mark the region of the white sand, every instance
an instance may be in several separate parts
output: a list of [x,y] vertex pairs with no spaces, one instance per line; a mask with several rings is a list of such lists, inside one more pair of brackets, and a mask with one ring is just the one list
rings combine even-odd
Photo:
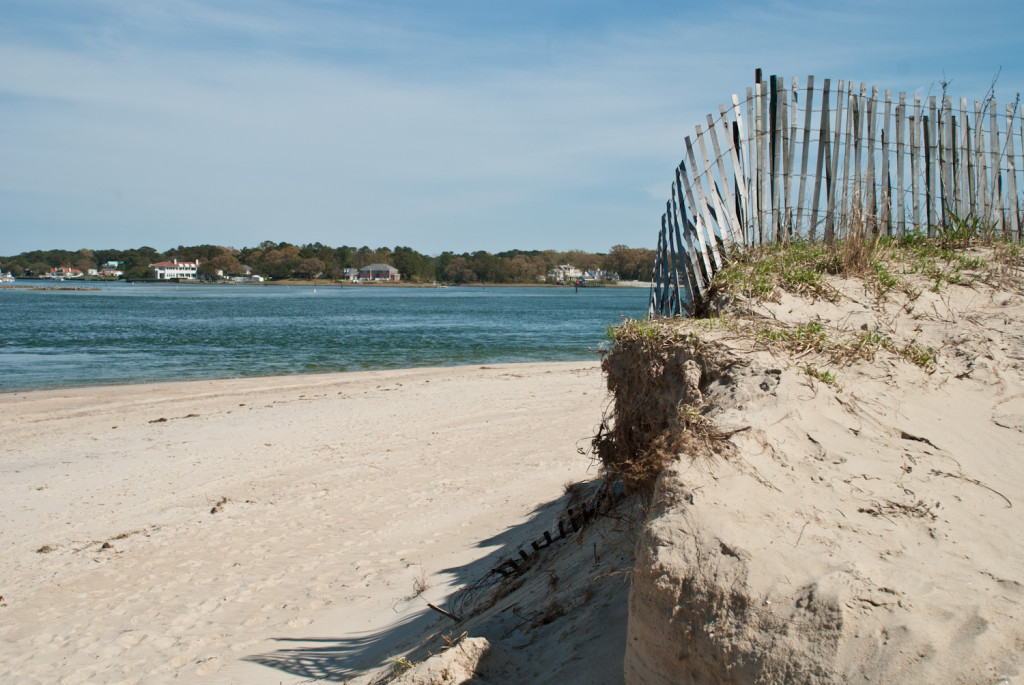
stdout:
[[[1024,662],[1024,296],[983,285],[945,287],[937,294],[920,278],[919,298],[896,292],[879,302],[856,281],[833,281],[843,294],[838,304],[787,295],[754,308],[761,320],[797,324],[820,320],[832,341],[874,331],[888,336],[896,350],[911,344],[934,349],[937,361],[925,369],[882,349],[873,361],[845,363],[811,351],[768,351],[721,325],[693,324],[698,334],[723,346],[739,361],[717,381],[706,379],[705,398],[716,422],[725,429],[745,429],[734,436],[735,453],[728,458],[677,461],[663,474],[635,560],[625,678],[631,683],[1019,683]],[[835,374],[831,385],[807,374],[807,367]]]
[[[320,677],[338,681],[386,658],[422,627],[426,601],[444,602],[453,586],[473,581],[489,569],[473,563],[506,542],[535,508],[561,496],[564,484],[595,475],[589,460],[575,452],[595,430],[607,396],[597,362],[507,365],[176,383],[0,394],[0,429],[4,450],[0,465],[0,683],[189,682],[287,683]],[[410,598],[420,578],[430,586],[421,597]]]

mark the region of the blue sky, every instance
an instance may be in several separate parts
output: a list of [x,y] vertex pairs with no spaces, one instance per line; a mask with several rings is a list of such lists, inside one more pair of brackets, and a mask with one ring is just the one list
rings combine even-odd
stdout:
[[408,245],[422,252],[522,249],[607,251],[613,244],[654,247],[674,167],[684,154],[683,137],[735,92],[743,93],[758,65],[768,74],[845,78],[906,92],[937,93],[944,77],[954,97],[980,98],[1001,68],[995,92],[1002,103],[1024,90],[1024,3],[1006,1],[813,2],[765,0],[729,3],[533,1],[354,2],[323,0],[0,0],[0,255],[36,249],[168,247],[206,243],[240,247],[266,240],[378,246]]

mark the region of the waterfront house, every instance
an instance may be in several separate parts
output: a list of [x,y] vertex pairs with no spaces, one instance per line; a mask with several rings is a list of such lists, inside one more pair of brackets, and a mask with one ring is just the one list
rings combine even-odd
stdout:
[[82,278],[84,274],[81,270],[74,268],[61,266],[51,269],[40,277],[45,278],[59,280],[78,278]]
[[123,275],[123,271],[120,268],[120,263],[116,261],[108,261],[100,266],[98,275],[103,278],[119,278]]
[[559,265],[547,272],[549,280],[559,283],[575,282],[583,276],[583,271],[580,269],[571,265]]
[[377,263],[369,265],[364,267],[359,270],[359,279],[362,281],[391,281],[396,282],[400,280],[400,274],[397,269],[389,265]]
[[360,269],[348,267],[343,269],[343,280],[349,282],[355,282],[359,280]]
[[149,264],[149,267],[155,271],[157,280],[186,279],[196,279],[198,274],[199,260],[192,262],[185,262],[174,259],[171,261],[166,261]]
[[265,281],[265,279],[262,275],[255,274],[252,268],[246,265],[242,265],[242,274],[236,274],[233,273],[224,275],[231,281],[237,283],[261,283]]
[[594,269],[584,273],[580,280],[585,283],[597,281],[614,282],[619,280],[619,276],[617,273],[605,270]]

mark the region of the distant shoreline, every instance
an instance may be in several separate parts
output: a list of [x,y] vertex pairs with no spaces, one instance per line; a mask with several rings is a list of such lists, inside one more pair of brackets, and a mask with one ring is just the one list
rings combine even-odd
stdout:
[[[32,285],[25,283],[0,285],[0,289],[5,288],[13,290],[100,290],[96,284],[121,283],[132,285],[159,286],[215,286],[238,287],[295,287],[318,288],[429,288],[433,289],[454,288],[574,288],[576,284],[536,283],[459,283],[445,284],[413,283],[340,283],[336,281],[265,281],[261,283],[241,283],[198,281],[159,281],[155,279],[127,279],[123,281],[90,281],[72,282],[80,285]],[[604,283],[578,286],[582,288],[650,288],[650,283],[639,281],[625,281],[616,283]],[[45,279],[22,279],[29,282],[45,282]]]
[[[458,288],[575,288],[575,284],[541,283],[447,283],[441,284],[402,282],[374,282],[358,283],[331,281],[283,280],[239,283],[222,281],[218,282],[191,280],[128,279],[120,280],[94,280],[70,281],[76,285],[35,285],[29,283],[42,282],[49,282],[48,279],[20,279],[23,283],[9,284],[0,284],[0,288],[40,290],[98,290],[97,284],[108,283],[142,284],[149,285],[230,286],[254,286],[338,287],[425,288],[431,289]],[[650,287],[650,282],[638,281],[622,281],[580,285],[581,288],[597,288]],[[67,280],[59,283],[69,283]]]
[[37,291],[97,291],[101,289],[94,286],[71,286],[49,285],[6,284],[0,284],[0,289],[36,290]]
[[[575,287],[575,284],[541,283],[440,283],[388,282],[383,281],[359,283],[351,282],[294,280],[290,279],[270,281],[241,283],[231,282],[209,282],[190,280],[181,280],[132,279],[123,281],[127,283],[156,284],[239,286],[255,286],[344,287],[418,288],[436,289],[451,288],[508,288],[512,287],[533,288],[564,288]],[[632,283],[642,283],[645,288],[651,283],[637,282],[627,282],[620,284],[608,282],[596,284],[580,285],[579,287],[593,288],[608,287],[638,287]]]

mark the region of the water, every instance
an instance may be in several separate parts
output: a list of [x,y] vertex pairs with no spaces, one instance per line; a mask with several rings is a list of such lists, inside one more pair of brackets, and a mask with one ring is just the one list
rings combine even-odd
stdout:
[[593,359],[610,325],[646,313],[648,290],[629,288],[543,288],[472,287],[426,288],[313,287],[188,285],[103,283],[94,291],[35,290],[0,288],[0,391],[175,380],[261,376],[410,367]]

